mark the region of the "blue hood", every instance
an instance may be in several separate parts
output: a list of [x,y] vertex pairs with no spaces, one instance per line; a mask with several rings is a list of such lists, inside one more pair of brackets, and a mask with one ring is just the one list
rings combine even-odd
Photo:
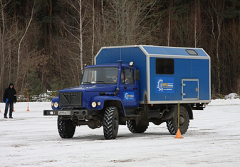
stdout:
[[116,85],[112,85],[100,84],[96,84],[94,85],[81,85],[78,87],[67,88],[59,91],[62,92],[76,92],[80,91],[93,92],[114,92],[116,89]]

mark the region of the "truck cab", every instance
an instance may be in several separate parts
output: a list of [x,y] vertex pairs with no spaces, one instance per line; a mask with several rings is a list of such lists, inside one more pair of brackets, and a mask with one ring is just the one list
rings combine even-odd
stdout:
[[[133,62],[126,64],[122,64],[122,60],[114,64],[94,65],[86,66],[83,75],[81,85],[78,87],[64,89],[59,91],[59,97],[54,98],[52,101],[52,110],[44,110],[44,115],[58,115],[58,128],[60,136],[64,138],[68,138],[74,136],[75,127],[79,125],[87,125],[93,129],[98,128],[104,125],[104,135],[106,139],[112,139],[116,138],[119,124],[126,125],[126,111],[133,110],[139,107],[139,71],[133,66]],[[109,126],[114,127],[109,133]],[[71,129],[70,132],[67,130]]]
[[[124,107],[137,107],[139,104],[138,94],[139,86],[138,79],[133,77],[136,70],[135,66],[130,66],[126,64],[121,64],[121,62],[118,66],[118,64],[100,65],[86,66],[85,69],[81,85],[86,85],[89,89],[93,87],[98,87],[96,90],[98,95],[96,96],[111,96],[108,98],[112,99],[110,97],[115,95],[121,102]],[[108,89],[105,92],[104,89]]]

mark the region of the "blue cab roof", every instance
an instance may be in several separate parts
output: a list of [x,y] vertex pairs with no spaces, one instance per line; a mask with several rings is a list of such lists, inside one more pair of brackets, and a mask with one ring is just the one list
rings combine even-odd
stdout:
[[[84,68],[100,67],[118,67],[118,63],[107,63],[105,64],[92,65],[88,65]],[[127,64],[122,64],[123,67],[131,67]]]

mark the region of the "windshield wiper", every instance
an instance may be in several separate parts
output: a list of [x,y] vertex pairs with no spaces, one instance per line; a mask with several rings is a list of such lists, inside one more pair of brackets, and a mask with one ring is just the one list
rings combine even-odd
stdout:
[[91,82],[83,82],[83,84],[91,84]]
[[93,83],[105,83],[105,81],[92,81],[94,82],[90,82]]

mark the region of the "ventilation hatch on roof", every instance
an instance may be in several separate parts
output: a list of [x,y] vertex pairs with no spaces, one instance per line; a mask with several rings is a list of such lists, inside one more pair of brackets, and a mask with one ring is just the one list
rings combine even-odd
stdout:
[[198,55],[198,54],[195,50],[191,49],[186,49],[186,52],[190,55]]

